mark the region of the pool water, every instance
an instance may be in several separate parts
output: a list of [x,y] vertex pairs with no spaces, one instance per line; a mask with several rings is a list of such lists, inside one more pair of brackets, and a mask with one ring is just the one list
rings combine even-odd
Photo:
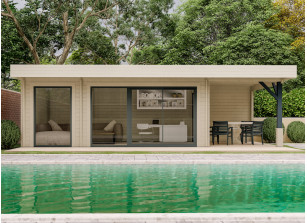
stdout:
[[190,213],[211,212],[215,213],[244,212],[304,212],[305,200],[305,182],[304,165],[260,165],[2,165],[2,214],[13,213]]

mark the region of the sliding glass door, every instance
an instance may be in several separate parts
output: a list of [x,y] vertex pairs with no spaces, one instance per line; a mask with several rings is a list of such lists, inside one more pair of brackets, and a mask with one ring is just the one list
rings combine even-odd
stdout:
[[196,146],[196,88],[130,88],[108,87],[91,87],[91,145],[94,146]]
[[195,134],[196,130],[196,105],[194,104],[196,97],[196,89],[192,88],[135,88],[131,90],[131,113],[129,119],[131,119],[131,145],[145,145],[156,146],[170,145],[195,146],[196,144],[196,138]]
[[35,123],[35,132],[34,136],[35,142],[35,146],[71,146],[71,87],[34,87]]
[[92,87],[91,98],[91,115],[92,119],[91,124],[91,133],[92,131],[91,144],[94,146],[122,146],[127,145],[127,125],[126,127],[127,119],[127,88],[118,88],[96,87]]

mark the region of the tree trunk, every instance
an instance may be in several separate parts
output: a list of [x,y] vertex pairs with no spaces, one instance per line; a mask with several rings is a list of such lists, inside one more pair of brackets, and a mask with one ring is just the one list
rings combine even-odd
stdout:
[[64,64],[67,58],[71,47],[73,42],[74,35],[75,34],[71,33],[67,36],[65,43],[62,55],[60,57],[57,62],[57,64],[62,64],[60,65]]

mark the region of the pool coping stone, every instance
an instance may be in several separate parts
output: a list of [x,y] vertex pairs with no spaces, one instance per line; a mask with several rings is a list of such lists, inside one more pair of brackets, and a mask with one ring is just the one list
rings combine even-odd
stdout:
[[114,223],[112,222],[121,223],[160,223],[164,222],[171,223],[220,223],[262,223],[266,222],[283,223],[301,223],[305,222],[305,213],[133,213],[125,214],[127,213],[102,214],[98,213],[96,214],[2,214],[2,223],[18,223],[16,222],[31,223],[35,222],[44,223],[83,223],[87,222],[104,223]]

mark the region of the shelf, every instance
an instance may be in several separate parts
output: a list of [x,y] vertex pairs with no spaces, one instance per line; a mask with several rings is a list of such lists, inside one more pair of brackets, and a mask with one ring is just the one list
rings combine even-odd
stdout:
[[[137,90],[137,109],[147,109],[145,110],[154,109],[167,109],[171,110],[180,109],[186,109],[186,90],[176,90],[178,89],[170,90],[172,89],[164,90],[155,90],[143,89],[141,90]],[[180,97],[171,97],[169,96],[175,94],[180,95]],[[156,98],[152,96],[156,94],[159,94],[159,96],[164,96]],[[152,95],[149,97],[144,97],[144,94],[148,95]],[[177,103],[181,104],[180,105],[179,107]],[[163,102],[163,106],[162,105]]]

